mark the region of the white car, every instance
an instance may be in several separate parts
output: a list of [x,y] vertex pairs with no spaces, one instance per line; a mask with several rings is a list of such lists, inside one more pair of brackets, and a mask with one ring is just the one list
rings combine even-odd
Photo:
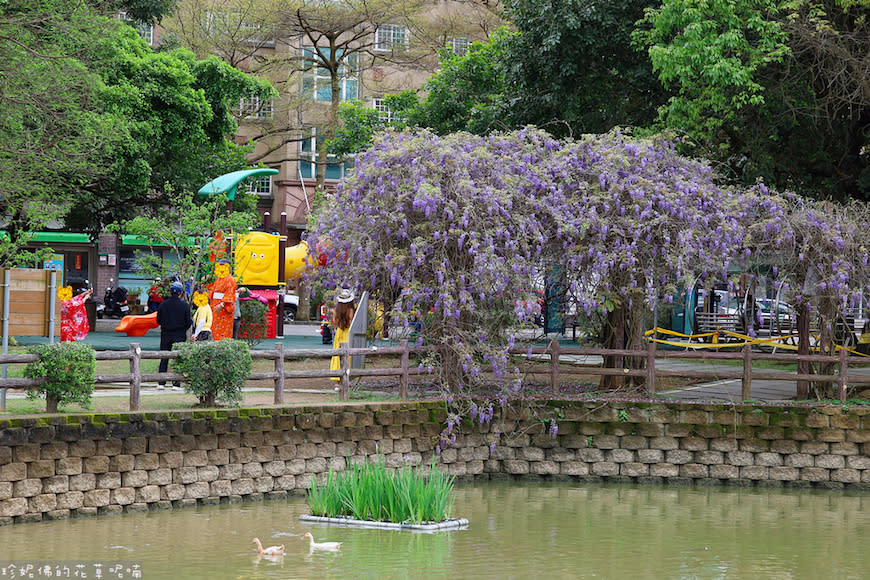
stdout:
[[299,301],[298,295],[288,292],[284,294],[284,323],[291,323],[295,321],[298,309]]

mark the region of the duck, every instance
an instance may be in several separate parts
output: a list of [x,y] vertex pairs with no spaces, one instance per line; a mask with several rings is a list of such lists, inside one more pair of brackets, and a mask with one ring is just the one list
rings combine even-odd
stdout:
[[251,542],[256,544],[257,548],[257,553],[262,555],[273,556],[280,556],[284,555],[285,547],[283,544],[279,546],[271,546],[264,549],[259,539],[260,538],[254,538]]
[[311,533],[307,531],[302,537],[303,539],[306,538],[310,540],[310,551],[318,550],[331,551],[337,551],[341,548],[342,542],[315,542]]

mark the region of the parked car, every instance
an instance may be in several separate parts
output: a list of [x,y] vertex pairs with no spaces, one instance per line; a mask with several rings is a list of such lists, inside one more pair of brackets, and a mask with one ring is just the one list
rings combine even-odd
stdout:
[[770,328],[772,324],[775,328],[777,325],[789,327],[795,320],[795,316],[793,307],[785,302],[778,302],[774,299],[766,298],[758,298],[756,302],[757,311],[762,327]]
[[284,323],[291,323],[295,321],[297,316],[299,301],[298,295],[288,292],[284,294]]

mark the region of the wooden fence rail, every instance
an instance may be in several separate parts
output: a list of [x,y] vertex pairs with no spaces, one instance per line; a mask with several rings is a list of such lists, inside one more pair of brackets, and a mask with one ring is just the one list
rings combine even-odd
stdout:
[[[511,355],[549,357],[549,378],[552,395],[559,396],[562,375],[622,376],[644,378],[646,389],[651,395],[656,393],[656,378],[677,377],[696,379],[740,379],[742,383],[741,400],[750,400],[752,379],[767,380],[831,382],[837,384],[839,400],[846,400],[848,385],[870,384],[870,376],[849,374],[849,363],[858,361],[842,348],[837,355],[805,355],[755,352],[747,345],[741,351],[729,352],[659,351],[654,342],[648,342],[646,350],[638,350],[564,347],[554,340],[547,347],[511,348]],[[267,372],[251,372],[247,380],[271,380],[274,384],[274,404],[283,404],[286,379],[330,377],[338,380],[340,401],[349,400],[350,379],[357,377],[399,377],[399,397],[407,399],[410,377],[431,373],[427,368],[410,366],[411,354],[435,351],[435,347],[411,345],[405,339],[396,347],[347,348],[345,342],[340,349],[302,349],[286,350],[281,342],[272,350],[251,350],[252,359],[274,360],[274,370]],[[184,375],[175,372],[141,373],[141,360],[175,359],[179,353],[171,351],[142,351],[139,343],[131,343],[128,351],[96,351],[96,360],[129,360],[129,373],[97,374],[94,383],[102,385],[111,384],[130,391],[130,411],[140,410],[141,383],[184,380]],[[837,374],[801,374],[794,372],[754,370],[753,363],[761,360],[794,363],[801,361],[836,364]],[[702,370],[669,370],[657,368],[656,359],[675,358],[704,361],[709,360],[741,361],[743,367],[730,370],[721,366]],[[310,358],[340,357],[340,370],[289,370],[284,367],[287,360]],[[350,356],[374,356],[399,355],[399,368],[350,368]],[[565,357],[605,357],[610,356],[645,360],[645,369],[632,364],[621,368],[607,368],[598,363],[579,364],[575,359]],[[0,389],[38,386],[44,379],[0,378]],[[36,360],[38,355],[32,354],[0,354],[0,364],[25,364]]]

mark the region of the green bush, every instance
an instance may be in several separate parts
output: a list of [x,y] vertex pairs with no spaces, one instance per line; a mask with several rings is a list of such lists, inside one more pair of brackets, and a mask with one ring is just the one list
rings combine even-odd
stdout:
[[46,400],[46,412],[57,412],[59,404],[77,403],[88,408],[94,387],[96,362],[94,350],[90,345],[76,342],[64,342],[49,344],[40,344],[28,347],[28,353],[39,355],[38,360],[27,364],[23,375],[29,378],[45,378],[43,383],[28,390],[28,397],[34,399],[44,396]]
[[244,383],[251,371],[252,361],[248,345],[242,341],[230,339],[217,341],[201,341],[177,343],[173,345],[173,350],[179,353],[173,364],[173,370],[185,376],[187,390],[198,397],[201,405],[209,407],[214,406],[216,401],[235,403],[241,400]]
[[266,337],[267,331],[267,324],[266,319],[267,305],[255,299],[238,301],[236,306],[240,308],[240,322],[238,338],[245,341],[249,346],[254,346],[260,342]]
[[378,457],[377,461],[359,463],[353,462],[348,470],[337,473],[330,469],[323,488],[317,486],[316,479],[312,479],[308,500],[313,515],[325,517],[352,517],[356,519],[416,524],[443,521],[450,517],[453,501],[454,478],[435,468],[434,457],[426,475],[420,468],[405,467],[395,470],[387,470],[383,457]]

